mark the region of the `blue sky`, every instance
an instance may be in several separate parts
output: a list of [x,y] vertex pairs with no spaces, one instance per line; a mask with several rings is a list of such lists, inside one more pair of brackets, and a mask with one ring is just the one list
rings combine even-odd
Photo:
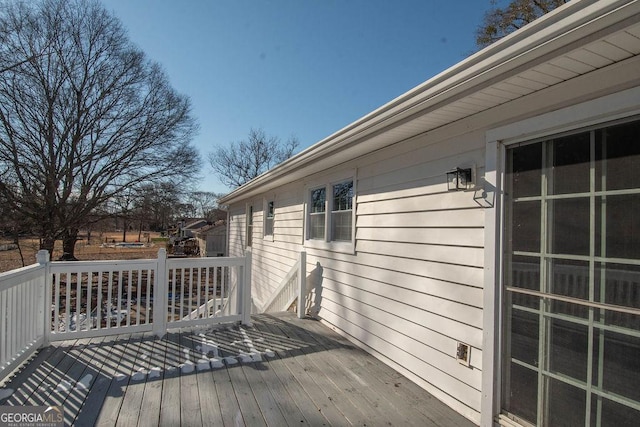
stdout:
[[262,128],[266,133],[284,139],[295,135],[301,143],[300,150],[317,142],[467,57],[475,50],[474,33],[485,11],[490,8],[490,0],[200,0],[101,0],[105,7],[119,17],[128,31],[130,39],[165,69],[175,89],[191,98],[194,114],[201,127],[194,143],[204,159],[199,190],[223,193],[229,190],[214,175],[206,159],[215,148],[245,138],[251,128]]

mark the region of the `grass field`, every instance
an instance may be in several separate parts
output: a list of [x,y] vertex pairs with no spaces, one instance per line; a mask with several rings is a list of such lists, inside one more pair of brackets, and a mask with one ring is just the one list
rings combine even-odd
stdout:
[[[159,249],[166,246],[165,241],[159,237],[159,233],[150,233],[148,239],[143,237],[142,242],[150,241],[141,248],[128,248],[110,247],[102,243],[115,241],[119,243],[122,239],[122,232],[94,234],[90,243],[83,239],[76,243],[75,257],[81,260],[106,260],[129,259],[141,259],[156,258]],[[36,256],[39,246],[38,238],[20,238],[20,246],[22,254],[22,258],[19,250],[15,249],[0,251],[0,273],[22,267],[24,257],[24,265],[29,265],[36,262]],[[62,254],[62,243],[57,241],[51,259],[57,260]],[[138,234],[134,233],[127,237],[128,242],[136,241]],[[14,243],[11,239],[0,239],[0,246],[5,244]]]

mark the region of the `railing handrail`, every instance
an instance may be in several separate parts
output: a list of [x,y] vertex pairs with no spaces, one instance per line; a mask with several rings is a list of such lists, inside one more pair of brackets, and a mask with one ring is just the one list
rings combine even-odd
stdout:
[[127,260],[127,262],[119,261],[101,261],[103,260],[94,263],[90,261],[54,261],[49,264],[50,273],[73,273],[77,272],[88,273],[96,273],[106,271],[110,268],[115,267],[119,267],[122,269],[132,269],[147,268],[155,266],[158,260],[131,260]]
[[222,311],[227,307],[229,298],[217,298],[215,299],[210,299],[192,311],[187,316],[183,317],[183,320],[191,320],[195,319],[200,318],[201,314],[206,313],[215,306],[216,302],[222,303],[222,307],[220,307],[220,311]]
[[23,267],[9,271],[0,273],[0,291],[12,288],[19,285],[28,280],[41,276],[45,267],[40,264],[33,264],[28,266]]
[[194,266],[192,267],[203,266],[211,266],[212,260],[216,266],[241,266],[244,262],[245,256],[241,257],[215,257],[193,258],[167,258],[167,265],[170,266],[177,265],[185,267]]
[[280,298],[282,293],[287,290],[290,285],[292,280],[297,277],[298,267],[299,269],[300,260],[298,259],[294,264],[289,271],[282,280],[279,286],[274,291],[266,302],[262,303],[261,312],[266,312],[271,309],[273,304]]
[[[271,295],[269,299],[259,307],[260,312],[276,311],[280,311],[288,309],[294,301],[298,300],[298,317],[302,318],[304,313],[306,290],[306,252],[300,251],[299,257],[285,276],[276,290]],[[281,301],[286,294],[288,297],[283,304],[276,306],[275,304]],[[294,284],[298,285],[294,289]]]

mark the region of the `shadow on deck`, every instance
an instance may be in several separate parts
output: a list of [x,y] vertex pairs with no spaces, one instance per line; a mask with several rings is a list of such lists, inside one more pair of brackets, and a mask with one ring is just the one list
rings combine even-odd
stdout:
[[253,316],[254,325],[249,328],[240,326],[205,328],[170,332],[160,340],[149,334],[124,335],[61,342],[42,350],[0,389],[0,405],[63,405],[66,425],[143,426],[167,425],[212,426],[359,425],[473,426],[470,422],[407,379],[314,320],[299,320],[290,313]]

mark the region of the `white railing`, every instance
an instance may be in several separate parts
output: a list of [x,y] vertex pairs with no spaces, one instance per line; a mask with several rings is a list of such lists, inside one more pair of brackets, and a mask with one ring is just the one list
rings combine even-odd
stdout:
[[246,257],[238,258],[218,258],[180,259],[171,259],[167,262],[169,278],[167,298],[168,316],[167,320],[169,328],[235,321],[243,321],[243,317],[241,284]]
[[0,273],[0,380],[32,355],[32,354],[46,342],[45,321],[46,296],[45,287],[45,266],[41,264],[35,264],[30,266],[4,273]]
[[232,258],[219,257],[192,259],[167,259],[166,250],[160,249],[157,259],[119,261],[78,261],[50,262],[47,251],[38,252],[38,264],[0,274],[0,380],[39,348],[53,341],[126,333],[152,331],[161,337],[168,329],[198,325],[234,322],[250,323],[250,284],[251,254]]
[[208,300],[201,305],[196,308],[181,320],[188,320],[199,319],[212,316],[215,313],[221,314],[228,309],[228,303],[229,299],[225,298],[219,298],[215,297]]
[[306,252],[302,251],[299,258],[282,281],[278,288],[274,291],[269,299],[264,303],[260,309],[261,312],[267,312],[286,311],[293,303],[297,298],[298,302],[297,307],[298,317],[304,317],[306,290]]
[[50,340],[60,340],[75,337],[86,337],[119,333],[125,328],[130,332],[141,332],[151,330],[153,321],[154,308],[154,298],[157,286],[156,280],[159,264],[158,260],[107,261],[70,261],[49,263],[49,275],[52,292],[52,311]]

